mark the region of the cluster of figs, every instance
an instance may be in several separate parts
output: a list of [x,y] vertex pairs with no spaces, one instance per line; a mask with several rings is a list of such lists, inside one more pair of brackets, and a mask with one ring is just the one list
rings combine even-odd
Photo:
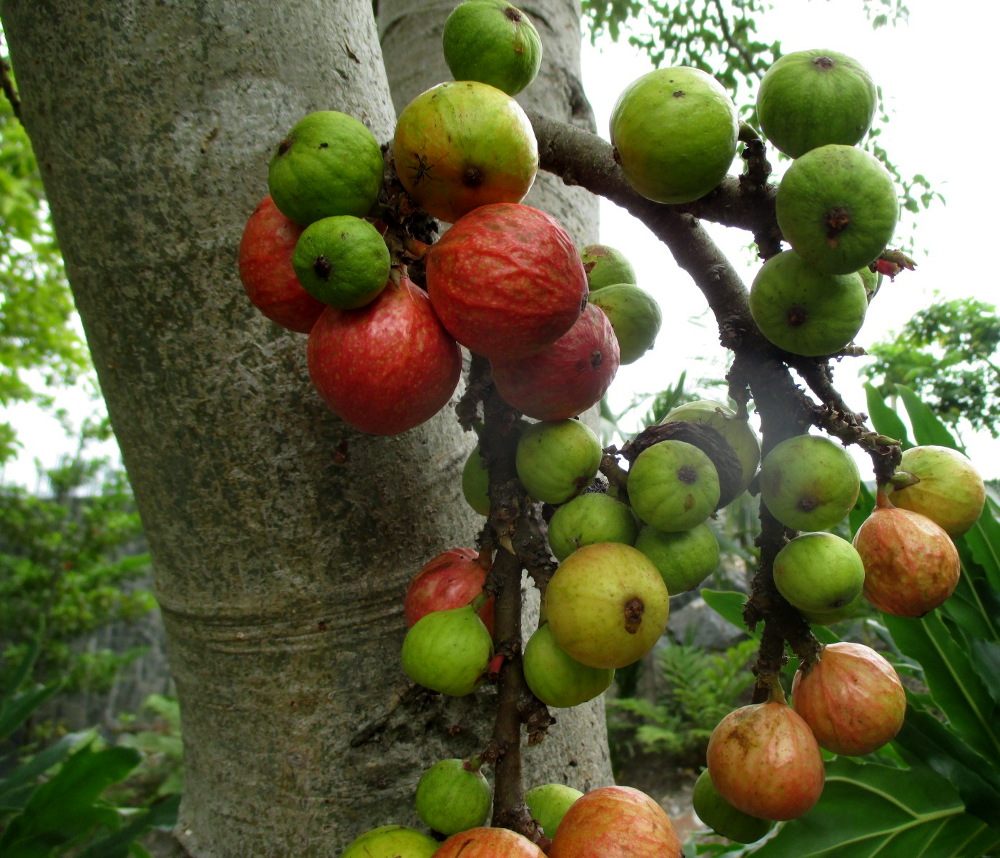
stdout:
[[[953,540],[976,522],[986,498],[983,482],[968,459],[952,449],[911,447],[852,542],[837,534],[860,494],[860,471],[846,448],[825,436],[807,433],[787,439],[764,455],[746,410],[707,400],[683,404],[621,448],[605,450],[580,415],[603,398],[620,365],[638,360],[654,345],[662,317],[621,251],[600,244],[578,248],[555,217],[523,203],[539,168],[532,121],[513,97],[533,81],[541,63],[542,43],[529,17],[505,0],[466,0],[453,10],[443,30],[443,52],[454,78],[417,95],[398,116],[393,140],[383,148],[360,120],[332,109],[304,115],[277,143],[268,169],[268,193],[247,221],[239,249],[239,274],[248,298],[270,321],[306,335],[311,383],[332,411],[354,430],[377,435],[396,435],[429,420],[451,400],[460,384],[463,348],[487,361],[498,394],[522,416],[515,425],[517,477],[530,501],[542,505],[555,571],[544,587],[540,622],[523,646],[523,672],[529,690],[547,707],[571,708],[601,695],[621,668],[646,656],[665,631],[671,596],[695,588],[717,569],[721,551],[710,520],[751,486],[789,537],[773,563],[775,589],[809,622],[826,625],[852,615],[864,601],[894,615],[918,617],[940,605],[955,588],[961,568]],[[887,264],[880,259],[895,228],[899,208],[891,177],[879,161],[858,146],[870,127],[878,94],[867,72],[849,56],[820,50],[792,53],[777,61],[762,79],[756,103],[760,129],[770,144],[793,159],[776,190],[776,217],[789,248],[764,261],[750,290],[750,310],[762,334],[785,353],[810,356],[836,355],[853,341]],[[823,647],[815,663],[801,665],[787,699],[778,681],[768,701],[738,708],[715,728],[694,796],[696,812],[716,833],[743,843],[761,838],[776,822],[801,816],[817,802],[825,782],[821,748],[839,754],[866,755],[892,739],[903,721],[906,694],[890,662],[869,647],[847,642]],[[610,785],[584,793],[557,782],[531,788],[524,799],[541,832],[538,842],[489,824],[493,793],[480,757],[440,760],[423,772],[415,792],[416,813],[432,834],[395,823],[362,833],[341,858],[486,856],[604,858],[682,855],[679,839],[661,805],[637,789]],[[675,206],[695,201],[719,186],[732,166],[741,134],[736,107],[718,80],[695,68],[674,67],[647,73],[622,91],[611,117],[612,156],[636,193]],[[434,557],[414,575],[406,595],[402,667],[411,681],[443,695],[470,695],[496,675],[489,552],[457,546]],[[489,464],[476,446],[461,476],[465,499],[482,516],[490,515]],[[448,227],[439,238],[421,241],[406,226],[411,213],[422,212]]]

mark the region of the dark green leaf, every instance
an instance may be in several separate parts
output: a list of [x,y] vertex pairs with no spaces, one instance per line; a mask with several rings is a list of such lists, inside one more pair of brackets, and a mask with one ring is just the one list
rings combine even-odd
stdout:
[[887,405],[884,398],[872,384],[866,383],[864,387],[866,394],[866,404],[871,422],[875,430],[881,434],[895,439],[902,442],[906,441],[908,433],[905,424],[895,411]]
[[910,389],[903,385],[896,385],[896,389],[907,411],[913,430],[915,442],[920,445],[938,445],[957,449],[961,449],[950,432],[945,427],[932,409],[926,404]]
[[78,737],[70,735],[63,737],[19,766],[7,777],[0,780],[0,806],[19,809],[23,807],[30,794],[36,787],[36,779],[62,760],[71,752],[74,745],[78,741]]
[[126,858],[134,841],[148,830],[155,827],[172,827],[176,822],[181,796],[175,795],[163,799],[134,817],[122,828],[106,837],[99,838],[93,842],[76,857],[78,858]]

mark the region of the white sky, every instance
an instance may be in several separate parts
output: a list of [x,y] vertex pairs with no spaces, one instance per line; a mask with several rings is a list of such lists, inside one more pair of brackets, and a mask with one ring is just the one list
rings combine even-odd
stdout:
[[[881,87],[892,117],[880,140],[904,175],[923,173],[948,200],[920,216],[916,237],[918,269],[885,283],[857,340],[861,345],[885,338],[938,292],[953,297],[974,297],[1000,304],[1000,288],[990,257],[996,239],[987,201],[996,189],[994,147],[995,47],[991,42],[1000,28],[1000,5],[986,0],[963,0],[960,11],[938,0],[908,0],[909,24],[873,31],[864,14],[862,0],[775,0],[776,11],[758,21],[758,35],[764,43],[780,38],[784,52],[812,48],[839,50],[858,59]],[[601,240],[626,252],[635,267],[640,285],[656,298],[665,312],[659,345],[637,363],[621,369],[609,395],[615,408],[625,407],[637,393],[652,392],[673,383],[686,368],[690,385],[700,377],[719,377],[725,370],[726,358],[699,291],[646,229],[612,204],[603,203]],[[598,51],[585,43],[584,82],[597,116],[599,133],[607,139],[608,117],[621,89],[651,68],[647,60],[629,46],[606,43]],[[0,481],[36,487],[34,458],[53,465],[59,453],[71,448],[58,424],[26,406],[10,409],[11,418],[23,426],[24,454],[0,473]],[[963,438],[985,476],[1000,476],[1000,443],[985,435]],[[718,229],[713,232],[739,268],[743,263],[749,284],[756,266],[743,233]],[[851,406],[863,411],[866,401],[850,362],[836,370],[835,380]],[[70,393],[60,399],[73,414],[86,414],[86,398]]]

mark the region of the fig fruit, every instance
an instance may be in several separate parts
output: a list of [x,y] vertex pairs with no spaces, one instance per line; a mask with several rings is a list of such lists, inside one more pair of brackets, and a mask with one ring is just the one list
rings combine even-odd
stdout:
[[888,499],[897,507],[920,513],[933,520],[954,538],[966,533],[978,520],[984,507],[986,494],[984,481],[970,459],[958,450],[936,445],[913,446],[903,452],[898,470],[916,480],[900,488],[888,487]]
[[857,272],[846,274],[827,274],[791,250],[781,252],[769,258],[758,271],[751,286],[749,303],[752,316],[762,334],[772,343],[793,354],[808,356],[835,355],[852,341],[863,325],[868,307],[868,300],[862,279]]
[[819,801],[825,782],[825,768],[818,743],[809,726],[784,700],[773,699],[766,702],[740,707],[727,715],[715,728],[710,736],[707,752],[708,769],[714,786],[723,799],[744,813],[763,819],[779,821],[799,818]]
[[894,232],[899,213],[899,206],[892,176],[876,157],[863,150],[839,144],[829,144],[811,150],[794,161],[782,177],[775,198],[775,214],[781,232],[796,253],[823,272],[835,274],[850,274],[875,260],[886,247]]
[[538,352],[522,358],[491,360],[493,379],[501,398],[525,415],[540,420],[552,421],[578,416],[601,400],[616,375],[619,365],[619,347],[611,324],[604,312],[587,302],[583,311],[571,328],[553,344]]
[[[411,580],[404,599],[404,612],[408,626],[412,626],[420,619],[431,612],[459,607],[469,604],[482,593],[488,572],[479,561],[479,553],[475,549],[459,547],[441,552],[426,563]],[[493,629],[495,599],[491,595],[477,612],[491,634]]]
[[307,226],[297,242],[292,261],[298,279],[307,292],[322,302],[340,309],[355,309],[366,305],[379,295],[388,281],[391,265],[389,250],[382,236],[370,222],[353,216],[343,215],[321,218]]
[[592,429],[583,422],[572,418],[532,424],[524,430],[517,442],[515,457],[515,465],[519,480],[532,498],[546,503],[559,504],[568,500],[591,484],[598,470],[602,457],[600,442]]
[[461,349],[440,324],[425,293],[404,277],[398,286],[391,283],[368,305],[351,311],[327,306],[312,328],[307,343],[307,359],[311,381],[331,410],[355,429],[374,435],[394,435],[413,428],[431,418],[446,404],[457,387],[461,371]]
[[662,323],[660,308],[652,296],[634,284],[621,283],[603,287],[596,293],[592,293],[589,300],[603,311],[610,321],[619,345],[621,365],[632,364],[645,354],[654,344]]
[[756,98],[757,117],[763,134],[775,148],[792,158],[796,158],[817,147],[828,144],[857,145],[871,127],[877,101],[877,90],[869,74],[856,60],[839,52],[815,49],[792,52],[781,57],[770,66],[761,79]]
[[466,501],[474,511],[483,516],[488,516],[490,509],[488,468],[477,444],[470,453],[463,468],[462,477],[462,487],[463,495]]
[[748,488],[756,473],[760,458],[760,440],[746,418],[740,417],[734,409],[720,402],[709,400],[694,400],[675,407],[661,420],[661,424],[677,421],[682,421],[706,425],[718,431],[734,450],[741,464],[741,485],[740,494]]
[[668,533],[648,525],[642,528],[633,545],[654,562],[671,596],[690,590],[698,586],[717,568],[720,557],[720,548],[717,538],[706,522],[686,530]]
[[716,508],[720,497],[718,474],[711,460],[700,448],[683,441],[667,440],[653,444],[642,451],[633,461],[628,473],[627,488],[630,502],[635,513],[642,521],[660,530],[671,532],[689,529],[704,522]]
[[559,824],[571,805],[579,798],[585,794],[579,790],[560,783],[547,783],[529,789],[525,794],[525,803],[534,819],[538,822],[545,836],[549,839],[553,838]]
[[612,285],[624,283],[636,283],[637,279],[632,265],[620,250],[603,244],[591,244],[582,248],[580,252],[582,261],[587,275],[588,285],[591,292]]
[[339,858],[429,858],[437,852],[438,842],[424,832],[400,825],[386,825],[365,832],[352,841],[341,854]]
[[321,218],[334,215],[352,215],[363,218],[374,206],[382,186],[384,165],[381,150],[377,140],[364,124],[352,116],[337,111],[325,110],[310,113],[300,119],[278,145],[269,163],[268,176],[269,191],[278,209],[293,221],[305,226]]
[[629,84],[615,102],[610,121],[610,137],[615,156],[628,182],[640,195],[659,203],[678,204],[690,202],[703,196],[720,184],[732,165],[737,149],[738,119],[735,105],[723,86],[709,74],[693,67],[682,66],[651,71]]
[[407,631],[402,648],[402,662],[404,670],[412,681],[429,689],[452,696],[462,696],[473,693],[484,677],[493,654],[493,645],[490,633],[471,605],[438,611],[425,615]]
[[607,690],[614,678],[615,669],[590,667],[574,659],[555,642],[549,625],[544,623],[532,634],[523,650],[523,668],[525,680],[534,695],[546,705],[558,708],[567,708],[576,706],[595,698]]
[[566,812],[557,829],[548,852],[548,858],[683,858],[681,842],[668,815],[658,802],[642,791],[629,786],[606,786],[591,790],[575,801]]
[[822,531],[801,534],[784,545],[773,560],[773,580],[780,594],[794,607],[803,612],[820,614],[836,610],[850,604],[862,591],[865,579],[865,570],[861,557],[850,542],[834,534]]
[[821,747],[835,754],[862,756],[873,752],[893,739],[903,724],[906,708],[906,695],[898,675],[892,665],[879,653],[864,644],[843,641],[827,645],[821,652],[820,660],[807,670],[802,667],[796,672],[792,687],[792,706],[810,727]]
[[445,328],[465,347],[490,359],[517,359],[539,352],[565,335],[579,318],[587,296],[586,277],[580,257],[566,229],[550,215],[528,206],[511,204],[482,205],[455,223],[431,248],[425,257],[427,289],[432,303]]
[[574,659],[593,668],[618,668],[633,663],[650,651],[664,631],[669,613],[669,594],[654,564],[635,548],[621,543],[596,543],[578,548],[561,563],[547,585],[544,597],[544,610],[555,642]]
[[857,464],[843,446],[824,436],[804,434],[787,439],[776,445],[763,459],[759,477],[761,500],[776,519],[790,529],[802,531],[828,530],[843,520],[853,507],[860,492],[860,475]]
[[434,858],[507,858],[546,858],[545,853],[535,844],[523,836],[509,829],[494,827],[477,827],[452,835],[439,845],[438,851],[434,853]]
[[392,147],[397,174],[409,196],[423,209],[434,217],[452,224],[476,207],[497,203],[518,203],[526,195],[534,180],[538,165],[537,143],[528,117],[516,101],[500,89],[474,80],[441,83],[416,96],[401,112],[397,121]]
[[238,249],[238,268],[240,280],[250,301],[264,316],[285,328],[300,333],[308,333],[324,308],[323,304],[303,289],[292,265],[292,256],[303,227],[280,212],[269,194],[259,204],[246,223]]
[[524,12],[504,0],[467,0],[455,7],[446,20],[443,31],[442,46],[445,60],[456,81],[477,81],[491,85],[512,96],[524,89],[533,81],[539,70],[542,57],[542,42],[532,22]]
[[548,541],[553,554],[557,560],[562,560],[581,546],[601,542],[618,542],[633,545],[638,531],[637,523],[629,506],[603,492],[590,492],[576,496],[557,508],[548,523]]
[[451,758],[442,760],[425,770],[418,781],[415,797],[415,807],[420,820],[431,830],[447,836],[485,824],[490,814],[492,803],[492,788],[478,766],[467,760]]
[[893,506],[882,489],[878,491],[876,507],[855,533],[853,543],[861,557],[865,568],[864,596],[876,608],[890,614],[906,617],[920,617],[939,606],[953,593],[960,577],[961,563],[957,549],[945,530],[929,518],[921,514]]
[[734,842],[748,844],[758,840],[774,827],[774,821],[755,817],[741,811],[725,800],[715,788],[709,771],[706,769],[701,772],[694,785],[692,796],[692,806],[699,819],[717,834]]

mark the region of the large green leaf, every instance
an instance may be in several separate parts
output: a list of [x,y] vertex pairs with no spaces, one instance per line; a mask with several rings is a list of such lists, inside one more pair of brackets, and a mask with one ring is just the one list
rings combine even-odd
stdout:
[[933,611],[920,619],[904,618],[884,614],[884,621],[896,644],[902,652],[922,665],[926,683],[936,705],[963,739],[987,759],[1000,762],[1000,735],[997,731],[998,706],[969,651],[953,636],[941,615]]
[[896,412],[888,406],[876,387],[867,382],[864,386],[869,417],[875,430],[881,434],[902,442],[907,441],[907,430],[905,424]]
[[78,735],[67,735],[18,766],[9,776],[0,779],[0,812],[22,809],[28,798],[36,787],[36,779],[67,757],[79,740]]
[[962,450],[951,433],[928,405],[923,402],[912,390],[902,385],[896,385],[897,392],[905,407],[913,430],[914,439],[918,445],[938,445]]
[[959,551],[966,549],[974,562],[982,569],[991,586],[995,590],[1000,591],[1000,509],[992,497],[987,496],[984,510],[978,522],[959,541]]
[[966,812],[963,803],[950,783],[931,769],[920,766],[904,769],[837,758],[827,763],[827,781],[820,802],[805,816],[782,825],[773,837],[746,853],[761,858],[943,858],[977,858],[1000,844],[1000,835],[980,819]]

